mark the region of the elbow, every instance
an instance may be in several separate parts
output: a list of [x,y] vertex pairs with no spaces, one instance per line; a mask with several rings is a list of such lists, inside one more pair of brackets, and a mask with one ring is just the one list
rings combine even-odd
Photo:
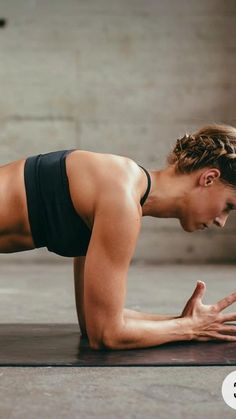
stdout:
[[119,335],[118,333],[114,333],[114,329],[112,332],[107,331],[102,333],[98,336],[93,336],[92,333],[89,337],[89,344],[91,349],[96,350],[111,350],[120,349],[120,346],[119,341],[120,343]]
[[119,345],[115,342],[112,340],[93,340],[89,339],[89,345],[91,349],[96,350],[112,350],[119,349]]
[[89,346],[91,349],[96,350],[100,350],[104,349],[104,345],[101,339],[96,336],[94,336],[90,334],[88,334]]

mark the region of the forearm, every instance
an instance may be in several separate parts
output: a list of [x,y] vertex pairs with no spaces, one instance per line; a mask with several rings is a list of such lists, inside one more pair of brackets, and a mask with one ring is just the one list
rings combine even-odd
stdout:
[[[124,308],[123,312],[125,320],[126,319],[138,319],[154,321],[158,321],[175,319],[179,317],[180,316],[167,315],[163,315],[140,312],[135,310]],[[85,322],[84,311],[81,310],[81,307],[77,307],[77,311],[78,321],[79,323],[82,336],[87,336],[87,334]]]
[[[158,321],[175,319],[179,317],[180,316],[167,315],[163,315],[147,313],[141,312],[134,310],[126,308],[123,309],[124,319],[138,319],[143,320]],[[82,336],[87,336],[86,326],[85,321],[84,311],[81,310],[81,307],[77,307],[77,311],[78,321],[79,323]]]
[[169,320],[174,319],[179,317],[180,316],[168,315],[163,315],[140,312],[135,310],[124,308],[123,312],[125,320],[126,319],[130,318],[133,319],[152,320],[152,321],[163,320]]
[[184,341],[191,340],[193,336],[189,320],[185,318],[181,318],[169,320],[156,321],[148,320],[126,318],[124,320],[122,328],[112,337],[107,336],[107,341],[104,342],[105,346],[111,349],[133,349],[157,346],[166,343],[176,341]]

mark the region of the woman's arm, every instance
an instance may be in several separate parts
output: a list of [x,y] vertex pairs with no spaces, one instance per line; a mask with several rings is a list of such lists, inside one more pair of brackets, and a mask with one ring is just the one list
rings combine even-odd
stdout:
[[138,319],[155,321],[160,320],[167,320],[179,318],[181,316],[167,315],[161,315],[157,314],[147,313],[142,312],[126,308],[123,309],[124,318],[127,319],[129,318],[134,319]]
[[140,214],[131,196],[119,196],[116,188],[115,193],[105,194],[96,206],[94,222],[91,239],[86,257],[84,269],[84,309],[86,321],[86,325],[90,346],[95,349],[107,348],[112,349],[126,349],[150,347],[173,341],[192,340],[210,340],[214,339],[236,341],[236,336],[229,336],[230,331],[236,331],[236,327],[222,324],[231,319],[236,320],[236,313],[222,315],[219,311],[236,301],[236,293],[213,306],[204,306],[201,302],[202,291],[197,287],[180,318],[168,320],[156,321],[138,319],[124,318],[123,312],[126,290],[127,273],[136,245],[137,238],[140,230]]
[[[78,256],[73,259],[74,282],[75,296],[76,307],[78,320],[82,336],[87,336],[86,327],[85,317],[84,310],[84,269],[86,256]],[[131,309],[125,308],[123,310],[124,319],[135,319],[150,320],[154,321],[159,320],[168,320],[178,318],[178,316],[170,315],[161,315],[157,314],[145,313]]]
[[[86,328],[91,348],[97,349],[105,347],[112,349],[121,349],[140,348],[159,345],[163,343],[178,340],[187,340],[192,338],[192,332],[189,322],[184,319],[176,319],[157,321],[124,317],[124,304],[126,292],[127,273],[135,248],[141,224],[139,211],[130,197],[124,198],[106,196],[96,210],[92,234],[84,265],[84,310],[86,321]],[[114,206],[114,199],[117,204]]]

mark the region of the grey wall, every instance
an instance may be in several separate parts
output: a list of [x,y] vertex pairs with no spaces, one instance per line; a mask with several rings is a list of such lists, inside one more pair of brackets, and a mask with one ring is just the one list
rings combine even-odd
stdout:
[[[236,2],[232,0],[175,0],[120,0],[0,0],[0,17],[8,19],[8,25],[0,31],[0,165],[29,155],[58,149],[74,147],[101,152],[106,152],[129,156],[150,169],[159,169],[165,166],[165,156],[178,136],[209,122],[223,122],[236,125],[235,103],[236,99],[235,80],[236,56]],[[233,215],[223,231],[214,230],[207,232],[185,233],[177,220],[165,220],[145,217],[134,260],[141,259],[148,262],[205,261],[235,261],[235,240],[236,219]],[[10,255],[0,255],[0,260],[43,260],[61,262],[67,260],[42,249]]]

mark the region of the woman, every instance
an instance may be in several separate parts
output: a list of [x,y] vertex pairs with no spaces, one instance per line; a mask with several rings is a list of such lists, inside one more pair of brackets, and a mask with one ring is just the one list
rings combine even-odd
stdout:
[[199,281],[194,292],[180,316],[163,316],[138,312],[124,308],[127,274],[139,234],[142,216],[178,218],[184,231],[191,232],[209,227],[213,224],[223,228],[231,209],[236,208],[236,128],[223,125],[209,125],[192,134],[179,139],[167,159],[167,167],[162,170],[148,171],[129,158],[110,154],[104,154],[73,149],[46,153],[15,161],[0,168],[2,206],[0,212],[0,252],[7,253],[22,251],[46,246],[49,251],[74,258],[74,271],[77,311],[82,332],[88,335],[90,346],[95,349],[105,348],[120,349],[140,348],[159,345],[170,341],[191,340],[216,340],[236,341],[236,336],[231,335],[236,329],[236,325],[224,323],[236,320],[236,313],[223,314],[222,310],[236,301],[236,292],[212,305],[203,305],[201,301],[205,291],[205,284]]

